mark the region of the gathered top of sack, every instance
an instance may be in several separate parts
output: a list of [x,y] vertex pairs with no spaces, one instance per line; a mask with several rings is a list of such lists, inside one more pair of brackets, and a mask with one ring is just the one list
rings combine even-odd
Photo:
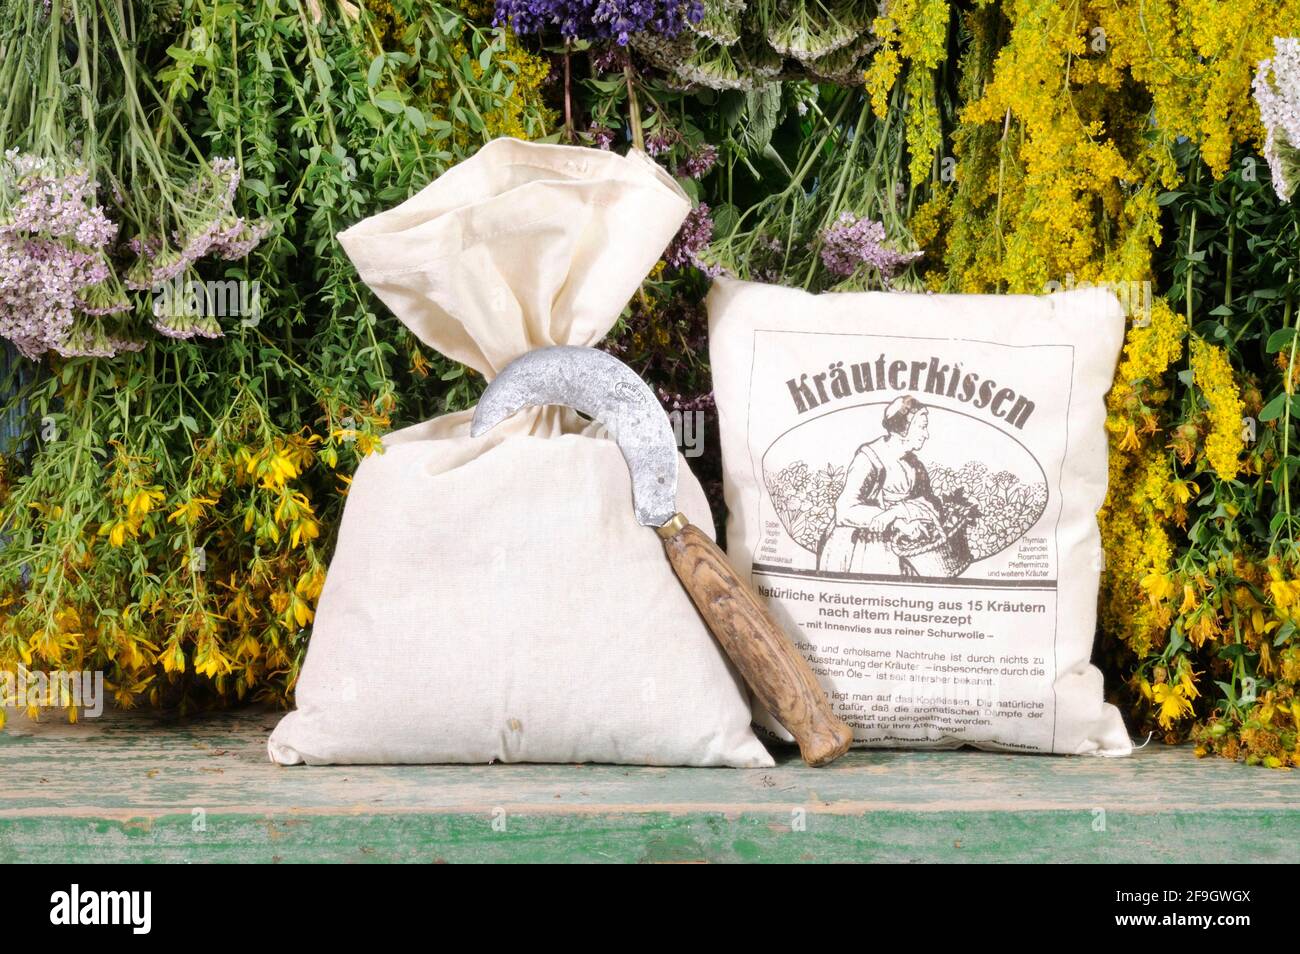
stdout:
[[511,361],[529,350],[552,345],[592,346],[606,334],[689,213],[690,201],[671,176],[644,153],[634,151],[625,156],[586,148],[497,139],[404,202],[339,234],[338,238],[364,280],[422,342],[491,379]]

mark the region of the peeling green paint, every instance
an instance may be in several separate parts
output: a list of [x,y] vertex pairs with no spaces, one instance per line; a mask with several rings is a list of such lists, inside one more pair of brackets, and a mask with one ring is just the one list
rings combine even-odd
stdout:
[[1148,747],[1130,759],[1054,758],[971,752],[855,752],[826,769],[810,770],[785,751],[774,769],[740,770],[563,765],[274,767],[265,756],[265,739],[278,714],[247,710],[165,725],[146,715],[115,715],[95,724],[26,726],[14,723],[0,738],[0,862],[396,862],[583,861],[697,862],[984,861],[1141,862],[1164,856],[1174,843],[1183,862],[1295,862],[1300,853],[1300,774],[1247,768],[1220,760],[1197,761],[1188,750]]

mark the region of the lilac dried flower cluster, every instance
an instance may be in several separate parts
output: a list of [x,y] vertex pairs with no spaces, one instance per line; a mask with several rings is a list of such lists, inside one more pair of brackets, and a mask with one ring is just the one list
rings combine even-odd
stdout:
[[1253,81],[1253,92],[1266,133],[1265,153],[1276,192],[1283,201],[1288,201],[1300,183],[1300,38],[1274,37],[1274,57],[1261,62]]
[[652,157],[657,157],[669,151],[675,143],[679,141],[680,135],[676,130],[669,127],[663,127],[645,137],[645,152]]
[[127,310],[129,304],[112,283],[112,273],[105,250],[118,231],[95,200],[95,186],[84,169],[60,169],[50,160],[8,150],[0,161],[0,314],[0,335],[10,340],[21,353],[33,359],[50,350],[63,354],[111,354],[128,343],[88,332],[94,320]]
[[555,32],[569,40],[616,40],[619,45],[627,45],[633,34],[651,32],[669,37],[676,36],[690,23],[698,23],[704,16],[703,0],[496,0],[494,25],[507,25],[518,34]]
[[616,135],[613,130],[608,127],[594,123],[587,131],[592,147],[605,151],[609,151]]
[[198,177],[187,186],[184,197],[189,204],[187,220],[181,228],[173,229],[171,238],[179,249],[172,249],[158,236],[137,236],[128,243],[139,259],[126,278],[127,287],[138,290],[149,289],[169,282],[188,269],[201,257],[212,255],[228,261],[244,257],[269,233],[269,224],[262,221],[249,221],[232,211],[241,176],[234,158],[219,158],[212,161],[209,174]]
[[700,179],[710,171],[716,163],[719,155],[717,147],[707,143],[689,155],[679,165],[676,172],[676,176],[694,179]]
[[699,254],[712,240],[714,225],[708,204],[700,203],[688,215],[663,256],[668,265],[677,268],[693,265],[711,276],[715,276],[721,272],[717,267],[701,260]]
[[761,233],[756,240],[755,247],[750,256],[751,280],[769,284],[780,284],[788,256],[788,250],[786,242],[775,236]]
[[[51,351],[66,356],[107,356],[142,348],[144,343],[128,332],[125,320],[134,307],[125,290],[155,289],[190,270],[197,259],[210,254],[230,261],[247,255],[270,231],[267,222],[250,222],[232,212],[240,175],[233,159],[216,159],[207,173],[171,199],[180,213],[178,226],[170,229],[171,244],[160,235],[139,235],[117,246],[118,228],[97,202],[98,185],[84,168],[9,149],[0,159],[0,336],[9,339],[22,354],[34,360]],[[154,327],[163,334],[174,337],[221,334],[214,320],[155,314]],[[115,259],[129,249],[137,258],[123,280],[117,273]]]
[[864,264],[878,270],[885,285],[909,264],[922,256],[922,252],[899,252],[885,246],[886,232],[882,223],[868,219],[861,219],[849,212],[843,212],[835,223],[823,231],[821,255],[824,265],[833,274],[845,277],[851,276]]
[[185,281],[179,276],[168,283],[153,288],[152,325],[159,334],[172,339],[187,339],[195,337],[216,338],[222,335],[221,326],[212,312],[198,297],[203,294],[204,286],[194,281]]
[[23,231],[45,234],[52,238],[68,238],[86,246],[103,247],[116,237],[117,229],[95,202],[95,190],[86,171],[74,171],[62,176],[55,174],[50,160],[19,154],[15,149],[5,153],[5,189],[17,193],[7,207],[8,221],[4,227],[8,233]]

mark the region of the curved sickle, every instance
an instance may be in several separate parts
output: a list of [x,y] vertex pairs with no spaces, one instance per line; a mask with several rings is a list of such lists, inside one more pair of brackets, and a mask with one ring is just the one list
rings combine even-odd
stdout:
[[571,407],[601,424],[615,440],[630,470],[636,519],[644,526],[662,526],[676,513],[678,456],[670,422],[652,391],[630,368],[613,356],[592,348],[556,346],[529,351],[511,363],[487,386],[477,407],[470,434],[478,437],[526,406],[562,405]]

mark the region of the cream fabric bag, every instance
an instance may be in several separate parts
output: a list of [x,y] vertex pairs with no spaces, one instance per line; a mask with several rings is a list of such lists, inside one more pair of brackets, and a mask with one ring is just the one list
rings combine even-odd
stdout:
[[[1009,751],[1128,755],[1132,745],[1116,708],[1103,702],[1102,674],[1091,664],[1101,552],[1096,513],[1104,498],[1108,468],[1104,402],[1124,333],[1124,315],[1116,296],[1097,288],[1043,296],[975,296],[874,293],[810,295],[798,290],[719,279],[708,297],[713,379],[720,420],[730,560],[755,585],[804,652],[859,745],[949,748],[964,744]],[[788,738],[764,713],[755,713],[761,725]]]
[[[450,414],[391,434],[355,474],[297,690],[298,709],[282,719],[268,742],[276,763],[595,762],[763,767],[773,762],[751,729],[747,695],[672,572],[655,533],[634,521],[627,467],[615,445],[572,411],[527,409],[478,440],[468,436],[473,410]],[[593,345],[606,333],[687,214],[689,202],[671,178],[641,153],[625,157],[592,150],[498,139],[397,207],[362,222],[338,236],[362,277],[423,342],[491,378],[514,358],[532,348],[556,344]],[[706,498],[683,460],[677,506],[699,526],[711,526]]]

